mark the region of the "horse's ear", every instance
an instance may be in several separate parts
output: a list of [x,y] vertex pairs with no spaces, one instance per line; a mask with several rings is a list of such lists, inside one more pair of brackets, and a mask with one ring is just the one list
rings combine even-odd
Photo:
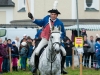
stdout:
[[52,26],[52,30],[54,30],[54,26]]
[[59,25],[58,30],[61,31],[61,26],[60,27]]

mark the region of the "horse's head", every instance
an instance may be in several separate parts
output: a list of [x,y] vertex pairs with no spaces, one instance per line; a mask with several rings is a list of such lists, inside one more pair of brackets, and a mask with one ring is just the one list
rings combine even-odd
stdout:
[[60,44],[61,42],[60,38],[61,34],[61,27],[52,27],[51,33],[50,40],[52,44],[52,49],[57,53],[61,52],[60,51]]

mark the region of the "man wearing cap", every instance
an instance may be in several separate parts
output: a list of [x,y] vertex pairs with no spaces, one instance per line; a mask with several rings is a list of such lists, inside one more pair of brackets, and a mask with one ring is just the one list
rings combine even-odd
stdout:
[[[55,3],[53,8],[54,9],[47,11],[51,14],[46,16],[41,20],[38,20],[34,18],[32,14],[30,12],[28,13],[28,17],[34,21],[32,22],[44,28],[42,30],[40,37],[41,36],[42,39],[36,49],[35,52],[36,56],[35,54],[35,62],[38,57],[38,55],[40,51],[42,48],[43,47],[47,44],[50,36],[50,23],[48,22],[51,22],[51,25],[59,27],[60,25],[61,29],[61,33],[62,31],[61,38],[62,39],[64,39],[65,35],[66,35],[65,32],[64,26],[62,22],[57,18],[60,13],[56,8],[55,6],[57,5]],[[63,70],[64,66],[65,59],[66,55],[66,53],[65,49],[61,46],[61,49],[63,54],[61,64],[61,71],[63,74],[67,74],[68,73]],[[36,68],[35,66],[35,69],[32,71],[35,72],[38,67],[37,67],[35,63]]]

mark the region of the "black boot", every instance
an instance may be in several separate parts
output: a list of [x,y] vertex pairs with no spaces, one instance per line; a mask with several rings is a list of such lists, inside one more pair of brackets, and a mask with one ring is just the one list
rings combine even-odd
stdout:
[[62,56],[61,65],[61,73],[64,74],[69,74],[65,71],[64,70],[64,65],[66,58],[66,56]]
[[32,73],[35,73],[38,68],[39,60],[39,58],[36,54],[35,57],[35,66],[31,68]]

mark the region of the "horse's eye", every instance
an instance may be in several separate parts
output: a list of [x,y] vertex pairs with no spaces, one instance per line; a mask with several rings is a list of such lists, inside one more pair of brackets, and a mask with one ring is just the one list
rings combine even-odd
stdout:
[[50,37],[53,38],[53,36]]

